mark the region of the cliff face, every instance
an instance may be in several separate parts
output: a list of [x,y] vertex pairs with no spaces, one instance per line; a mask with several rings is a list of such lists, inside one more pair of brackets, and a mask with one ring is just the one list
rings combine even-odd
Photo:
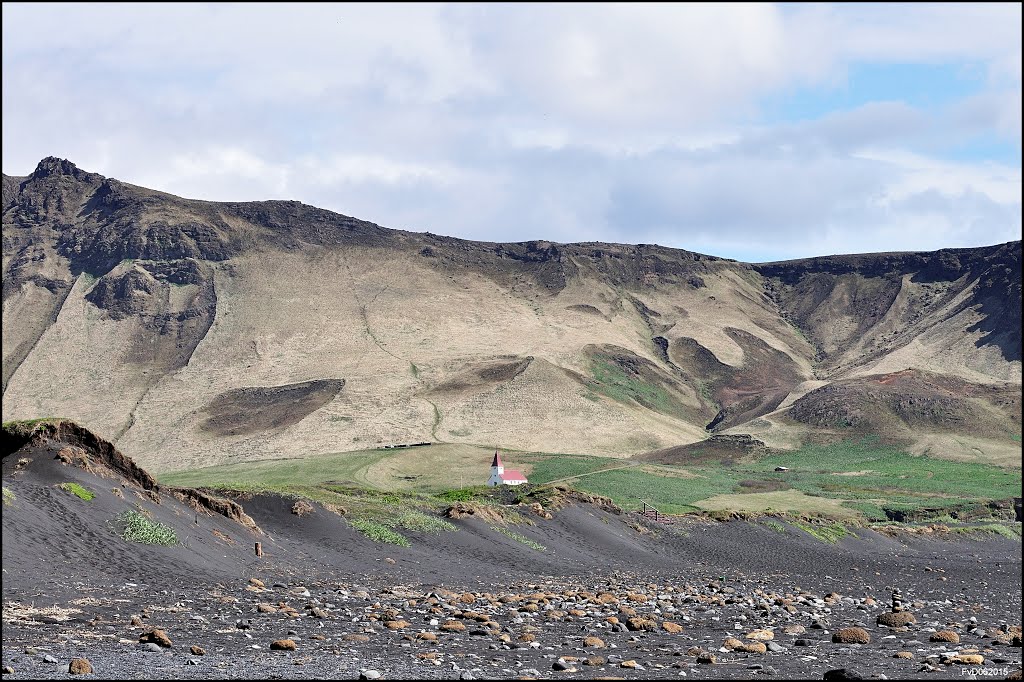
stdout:
[[[1021,243],[933,252],[840,256],[753,265],[652,245],[524,243],[500,244],[397,231],[295,202],[214,203],[183,199],[82,171],[66,160],[47,158],[28,177],[3,177],[3,382],[5,419],[62,414],[89,423],[126,452],[156,471],[229,461],[318,454],[425,440],[490,444],[527,449],[621,456],[700,440],[708,430],[753,433],[770,444],[790,445],[816,432],[843,438],[848,428],[817,418],[816,414],[876,414],[859,406],[877,392],[864,383],[911,369],[929,380],[914,383],[914,392],[947,391],[970,403],[983,456],[998,459],[1016,447],[1020,407],[998,401],[1021,386]],[[953,420],[907,420],[897,416],[857,422],[914,445],[957,428]]]

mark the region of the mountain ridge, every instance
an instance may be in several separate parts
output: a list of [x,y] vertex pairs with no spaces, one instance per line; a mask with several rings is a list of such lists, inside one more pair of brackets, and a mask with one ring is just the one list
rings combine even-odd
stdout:
[[[480,242],[389,228],[292,201],[214,202],[185,199],[83,171],[69,161],[48,157],[28,177],[3,176],[3,316],[3,384],[5,412],[22,419],[57,413],[89,423],[150,469],[171,470],[209,463],[354,450],[396,442],[426,440],[621,456],[702,440],[711,430],[749,433],[776,446],[793,446],[808,437],[849,437],[849,427],[825,428],[817,418],[793,419],[788,412],[801,400],[801,414],[827,384],[869,381],[908,370],[955,378],[971,386],[1020,385],[1020,241],[970,249],[825,256],[755,265],[660,245],[534,242]],[[955,429],[939,420],[923,436],[897,415],[860,420],[922,454],[988,459],[1019,464],[1020,403],[999,406],[982,390],[961,388],[992,427],[977,436],[985,444],[955,445]],[[213,412],[282,411],[278,426],[237,436],[202,429]],[[268,390],[313,382],[308,414],[274,404],[227,404],[244,394],[272,402],[295,392]],[[844,387],[841,394],[860,401],[872,392]]]

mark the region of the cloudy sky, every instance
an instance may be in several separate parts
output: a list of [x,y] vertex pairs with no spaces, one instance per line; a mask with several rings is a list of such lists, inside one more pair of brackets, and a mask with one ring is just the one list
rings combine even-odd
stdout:
[[191,198],[218,200],[295,199],[391,227],[493,241],[551,240],[656,243],[754,262],[825,254],[988,245],[1021,237],[1021,4],[851,5],[266,5],[47,5],[4,3],[2,8],[3,172],[26,176],[45,155],[68,158],[87,170]]

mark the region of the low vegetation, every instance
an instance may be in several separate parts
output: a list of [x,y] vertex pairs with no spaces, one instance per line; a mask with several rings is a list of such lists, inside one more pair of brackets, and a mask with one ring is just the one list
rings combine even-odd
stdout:
[[591,387],[598,392],[620,403],[636,402],[664,414],[679,414],[681,410],[679,403],[665,388],[645,382],[638,378],[631,376],[614,362],[597,359],[592,366],[592,375],[597,384]]
[[115,526],[123,539],[127,541],[144,544],[166,546],[176,545],[178,540],[174,529],[164,524],[152,520],[137,510],[127,510],[115,518]]
[[383,524],[365,519],[352,519],[349,524],[369,539],[375,542],[406,547],[410,546],[410,541],[402,535],[391,528]]
[[69,420],[62,417],[44,417],[30,420],[12,420],[1,423],[4,431],[25,437],[29,437],[33,434],[37,427],[47,424],[54,424]]
[[84,487],[76,483],[70,482],[59,484],[58,487],[73,494],[83,500],[90,501],[96,497],[95,493]]
[[543,552],[546,551],[546,547],[519,533],[517,533],[505,527],[499,526],[490,526],[491,530],[502,534],[535,550]]
[[[574,487],[609,497],[625,509],[639,509],[642,498],[667,514],[697,511],[707,501],[716,498],[738,511],[766,512],[765,503],[782,512],[867,521],[888,520],[887,510],[905,512],[928,509],[959,509],[1020,496],[1021,472],[978,463],[956,462],[911,455],[871,437],[839,444],[806,446],[791,452],[772,454],[753,462],[740,462],[727,465],[664,466],[665,471],[684,470],[693,477],[673,478],[634,467],[601,471],[611,463],[605,458],[591,458],[592,462],[572,461],[573,470],[581,472],[592,466],[591,472],[570,482]],[[775,493],[750,494],[750,481],[767,481],[762,487],[786,487]],[[787,471],[776,472],[776,467],[785,467]]]
[[841,523],[836,522],[825,524],[812,524],[798,521],[794,521],[793,525],[821,541],[830,544],[836,544],[843,538],[851,534],[850,530]]
[[398,516],[394,518],[393,523],[395,528],[402,528],[414,532],[429,533],[454,532],[458,530],[456,526],[445,520],[436,516],[430,515],[418,510],[413,509],[400,512]]
[[[989,465],[913,456],[874,437],[830,445],[809,445],[793,451],[727,462],[705,461],[659,465],[633,460],[570,454],[505,451],[507,460],[525,469],[532,484],[560,482],[586,492],[608,497],[625,510],[639,509],[643,499],[668,515],[722,510],[758,514],[776,512],[795,516],[822,517],[857,524],[905,518],[916,520],[923,513],[943,514],[982,509],[990,501],[1020,496],[1022,472]],[[467,444],[439,444],[408,450],[370,450],[283,461],[254,462],[166,474],[160,480],[173,485],[260,489],[306,497],[350,509],[352,515],[378,520],[394,513],[384,495],[395,495],[401,506],[436,512],[443,505],[459,502],[493,504],[492,493],[482,485],[493,449]],[[473,484],[452,489],[452,482],[462,480]]]
[[952,525],[947,526],[950,531],[965,535],[978,535],[993,534],[1001,536],[1011,540],[1021,541],[1022,537],[1020,524],[1009,524],[987,523],[988,524],[958,526]]
[[8,506],[12,505],[16,497],[14,493],[9,487],[3,486],[2,491],[3,505]]

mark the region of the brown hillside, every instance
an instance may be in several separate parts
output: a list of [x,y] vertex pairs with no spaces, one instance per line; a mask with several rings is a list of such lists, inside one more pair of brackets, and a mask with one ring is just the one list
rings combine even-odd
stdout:
[[[699,442],[712,430],[754,434],[771,446],[791,446],[813,432],[833,435],[834,423],[799,417],[808,403],[838,401],[849,414],[871,414],[872,392],[851,388],[873,376],[912,370],[930,378],[913,389],[973,409],[970,449],[1003,460],[1019,431],[1019,407],[978,397],[979,386],[1020,393],[1020,243],[931,253],[840,256],[755,265],[652,245],[475,242],[390,229],[295,202],[216,203],[184,199],[83,171],[66,160],[47,158],[28,177],[3,177],[3,398],[5,419],[61,414],[88,423],[146,467],[158,472],[232,461],[308,456],[411,442],[458,442],[544,451],[624,456]],[[909,417],[899,436],[913,443],[949,429],[940,423]]]

